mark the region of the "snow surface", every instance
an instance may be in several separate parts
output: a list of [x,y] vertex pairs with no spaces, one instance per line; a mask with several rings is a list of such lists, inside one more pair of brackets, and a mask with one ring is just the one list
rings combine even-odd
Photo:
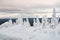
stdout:
[[10,27],[6,28],[4,27],[0,29],[0,40],[60,40],[60,23],[58,26],[57,25],[55,29],[49,28],[49,27],[44,29],[40,28],[42,26],[38,27],[28,27],[22,26],[18,24],[19,25],[14,25]]

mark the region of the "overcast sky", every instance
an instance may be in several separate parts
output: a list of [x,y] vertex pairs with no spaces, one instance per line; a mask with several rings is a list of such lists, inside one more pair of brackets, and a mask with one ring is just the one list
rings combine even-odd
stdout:
[[8,9],[14,8],[25,7],[29,7],[41,5],[50,6],[54,5],[60,1],[58,0],[0,0],[0,8],[10,8]]
[[[19,11],[19,10],[16,10],[22,7],[26,7],[26,8],[33,7],[33,6],[53,6],[60,3],[60,0],[0,0],[0,12],[2,11],[2,12],[7,12],[8,11],[9,12],[9,11]],[[0,17],[2,17],[2,15]],[[7,16],[9,16],[8,14]],[[8,10],[7,10],[8,9]],[[1,13],[0,13],[1,14]],[[4,14],[5,14],[5,13]],[[15,14],[14,14],[15,15]],[[5,17],[5,16],[4,16]]]

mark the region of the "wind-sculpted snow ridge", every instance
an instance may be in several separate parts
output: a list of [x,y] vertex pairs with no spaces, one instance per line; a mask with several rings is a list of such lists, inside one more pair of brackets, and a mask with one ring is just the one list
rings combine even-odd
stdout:
[[3,28],[8,28],[9,25],[9,27],[13,25],[12,22],[12,20],[10,20],[0,25],[0,29]]

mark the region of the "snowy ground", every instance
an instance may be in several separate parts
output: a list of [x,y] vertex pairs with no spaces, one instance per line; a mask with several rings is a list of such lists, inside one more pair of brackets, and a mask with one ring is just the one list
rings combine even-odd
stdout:
[[48,29],[43,29],[39,28],[42,26],[38,27],[28,27],[17,25],[9,27],[6,28],[4,27],[0,29],[0,40],[60,40],[60,25],[59,25],[54,29],[46,28]]

